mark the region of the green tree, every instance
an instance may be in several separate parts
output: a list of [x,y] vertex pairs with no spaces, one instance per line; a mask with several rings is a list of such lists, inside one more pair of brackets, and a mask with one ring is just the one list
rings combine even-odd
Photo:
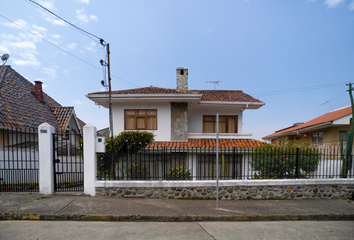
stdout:
[[349,87],[349,92],[351,104],[352,112],[352,114],[351,131],[347,131],[346,144],[346,148],[344,152],[344,148],[343,133],[341,133],[340,138],[341,157],[342,163],[342,167],[340,177],[343,178],[347,178],[348,174],[352,167],[353,161],[352,150],[353,144],[353,140],[354,126],[352,122],[353,122],[354,116],[354,106],[352,92],[353,88],[352,83],[347,84]]

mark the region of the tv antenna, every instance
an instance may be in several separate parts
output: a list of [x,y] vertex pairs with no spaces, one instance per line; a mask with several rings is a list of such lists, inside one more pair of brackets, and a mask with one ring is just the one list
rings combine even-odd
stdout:
[[1,60],[4,61],[3,65],[5,65],[5,64],[9,58],[9,54],[4,54],[1,56]]
[[219,79],[216,81],[206,81],[206,83],[213,83],[214,85],[214,91],[215,89],[215,85],[216,83],[219,87],[219,83],[221,83],[221,81],[219,81]]

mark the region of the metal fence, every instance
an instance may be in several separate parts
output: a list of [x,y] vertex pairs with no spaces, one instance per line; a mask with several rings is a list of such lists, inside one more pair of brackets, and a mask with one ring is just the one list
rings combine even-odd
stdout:
[[[333,152],[318,149],[318,148],[305,149],[265,148],[237,148],[227,149],[219,148],[219,180],[272,179],[300,179],[341,178],[339,177],[354,178],[354,172],[353,165],[349,163],[345,176],[343,175],[342,162],[339,151]],[[135,153],[123,152],[115,153],[114,156],[106,154],[98,154],[97,161],[97,180],[162,180],[216,180],[216,149],[208,148],[147,148]]]
[[39,181],[38,139],[37,128],[15,129],[2,129],[0,131],[0,192],[36,192],[40,190],[38,185]]
[[84,171],[82,152],[83,146],[83,141],[82,134],[78,133],[69,132],[61,133],[53,133],[53,145],[54,150],[53,152],[54,174],[54,190],[58,192],[77,191],[83,191]]

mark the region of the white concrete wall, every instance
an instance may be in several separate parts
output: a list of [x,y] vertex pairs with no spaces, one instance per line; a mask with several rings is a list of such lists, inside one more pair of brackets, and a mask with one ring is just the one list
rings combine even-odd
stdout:
[[112,106],[113,116],[113,123],[114,135],[118,135],[120,133],[124,131],[124,109],[157,109],[157,130],[148,130],[154,134],[155,141],[171,141],[171,105],[168,101],[167,103],[121,103]]
[[188,108],[188,132],[191,133],[203,133],[203,115],[216,115],[217,111],[219,112],[219,116],[222,115],[238,115],[238,133],[242,133],[242,112],[240,108],[230,107],[219,107],[211,106],[205,107],[207,106],[193,105],[189,105]]

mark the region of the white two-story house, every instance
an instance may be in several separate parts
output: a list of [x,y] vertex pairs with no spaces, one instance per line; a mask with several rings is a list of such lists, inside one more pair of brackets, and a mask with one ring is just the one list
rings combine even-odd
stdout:
[[[257,140],[251,139],[252,134],[242,132],[243,111],[247,109],[257,109],[263,106],[264,103],[239,90],[188,90],[188,68],[176,68],[176,89],[155,87],[154,86],[126,90],[112,91],[112,101],[113,125],[114,135],[118,135],[121,131],[134,130],[151,131],[154,135],[155,141],[147,147],[152,148],[192,148],[215,149],[216,143],[216,114],[219,113],[219,147],[223,149],[244,148],[252,148],[260,146],[262,142]],[[97,104],[108,108],[108,92],[96,92],[85,95]]]

